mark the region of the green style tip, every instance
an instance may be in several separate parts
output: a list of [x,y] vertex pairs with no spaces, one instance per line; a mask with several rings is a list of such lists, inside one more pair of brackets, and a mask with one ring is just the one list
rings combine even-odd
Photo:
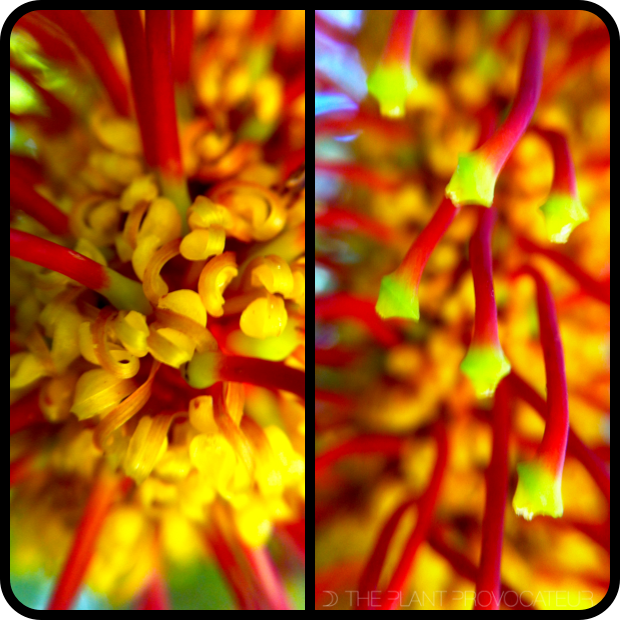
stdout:
[[400,118],[405,115],[405,105],[408,95],[413,91],[417,84],[409,69],[395,63],[387,65],[379,64],[375,70],[369,76],[367,82],[368,92],[376,98],[379,103],[382,116]]
[[477,398],[481,399],[493,396],[498,385],[502,378],[509,374],[511,370],[511,366],[500,347],[489,346],[483,347],[475,347],[471,346],[460,366],[461,371],[468,376],[474,387]]
[[544,215],[548,238],[551,243],[566,243],[572,231],[580,224],[588,220],[589,216],[579,199],[568,193],[552,193],[546,203],[539,208]]
[[417,291],[411,291],[411,287],[405,283],[393,273],[383,277],[381,282],[379,296],[375,308],[378,315],[383,319],[392,318],[404,318],[419,321],[419,304],[417,295]]
[[473,152],[459,155],[457,167],[446,188],[446,196],[457,206],[468,204],[480,205],[491,208],[494,196],[494,189],[497,175],[488,161],[477,152]]
[[517,464],[518,478],[518,483],[513,502],[513,508],[518,516],[522,516],[530,522],[534,516],[544,515],[556,518],[563,516],[563,505],[561,491],[561,476],[555,476],[538,460]]

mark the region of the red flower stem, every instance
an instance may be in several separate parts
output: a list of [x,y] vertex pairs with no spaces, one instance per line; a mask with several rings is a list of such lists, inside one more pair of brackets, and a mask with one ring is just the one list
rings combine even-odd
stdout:
[[10,406],[10,436],[29,427],[48,423],[41,411],[39,405],[39,390],[34,390]]
[[385,191],[386,192],[396,191],[401,185],[401,181],[395,178],[391,175],[387,175],[359,164],[336,162],[317,160],[315,163],[315,171],[336,175],[341,177],[349,183],[366,187],[379,192]]
[[315,458],[315,477],[324,471],[340,460],[350,455],[371,454],[378,454],[389,457],[399,457],[403,447],[405,439],[401,437],[386,435],[360,435],[328,449],[322,454]]
[[563,84],[568,77],[585,62],[591,60],[598,55],[609,48],[610,44],[610,38],[609,31],[603,23],[601,26],[589,29],[576,35],[568,47],[569,53],[561,66],[555,68],[553,72],[545,82],[542,89],[541,100],[547,100],[552,97]]
[[417,10],[397,10],[394,17],[391,28],[382,57],[382,63],[388,63],[393,62],[408,67],[411,50],[411,46]]
[[219,380],[246,383],[267,388],[271,390],[281,390],[293,393],[305,401],[305,372],[285,365],[283,362],[274,362],[261,359],[238,356],[223,356],[218,368]]
[[146,35],[147,55],[149,63],[151,84],[153,96],[154,116],[157,126],[150,129],[155,131],[157,146],[157,163],[162,173],[173,179],[179,180],[183,178],[183,169],[178,136],[177,119],[172,76],[171,25],[171,10],[146,10]]
[[64,235],[68,233],[69,227],[69,222],[68,217],[47,199],[40,194],[25,180],[16,174],[11,165],[10,180],[10,200],[11,206],[20,209],[42,224],[52,233],[58,235]]
[[166,582],[159,571],[155,571],[149,580],[146,589],[136,610],[171,610],[171,607]]
[[482,527],[482,547],[480,565],[476,581],[477,594],[474,610],[499,610],[499,602],[501,591],[501,579],[500,574],[504,528],[504,519],[509,479],[508,456],[508,446],[510,421],[509,392],[507,384],[504,379],[498,386],[495,395],[493,411],[493,444],[491,460],[487,472],[486,507]]
[[[460,553],[447,544],[438,526],[433,526],[428,540],[429,544],[436,552],[447,560],[458,575],[470,581],[475,583],[477,579],[478,569],[474,564],[467,556]],[[510,609],[521,610],[536,610],[537,608],[533,601],[530,601],[526,593],[521,593],[518,597],[511,596],[509,600],[510,604]],[[514,588],[502,582],[501,585],[501,594],[503,597],[508,593],[515,593]]]
[[73,114],[69,107],[47,90],[39,85],[33,74],[29,70],[18,66],[11,58],[10,63],[10,70],[19,76],[31,86],[42,99],[49,112],[49,116],[42,116],[41,118],[45,125],[46,129],[56,132],[66,131],[73,119]]
[[115,15],[123,41],[131,80],[130,80],[136,114],[142,142],[144,156],[149,167],[154,168],[157,163],[155,139],[156,133],[155,129],[156,125],[154,113],[148,62],[146,51],[146,42],[144,28],[139,10],[115,10]]
[[532,117],[539,98],[542,81],[544,55],[548,36],[548,27],[544,16],[535,14],[532,18],[531,32],[525,54],[519,87],[508,116],[505,121],[490,139],[483,144],[478,151],[490,162],[495,171],[499,172],[526,128]]
[[391,326],[379,318],[376,313],[374,300],[362,298],[345,293],[337,293],[329,296],[316,298],[315,303],[315,318],[327,321],[333,321],[341,318],[354,319],[366,327],[370,333],[374,336],[379,344],[388,347],[400,343],[400,337]]
[[255,41],[266,41],[269,39],[278,10],[256,10],[252,27],[252,36]]
[[559,266],[578,283],[585,292],[592,297],[608,305],[610,304],[610,291],[609,280],[605,281],[598,281],[586,272],[576,263],[570,258],[560,251],[555,249],[545,248],[535,243],[524,237],[521,236],[517,238],[518,243],[525,251],[542,255],[549,259]]
[[11,227],[10,232],[10,256],[30,262],[62,274],[91,289],[101,294],[119,309],[136,310],[145,314],[150,314],[152,310],[150,304],[144,295],[141,284],[126,277],[74,251],[57,244]]
[[530,275],[536,283],[540,337],[544,355],[547,386],[547,408],[548,414],[543,437],[538,450],[538,454],[552,470],[555,475],[560,475],[563,469],[569,430],[568,396],[562,344],[552,295],[547,283],[539,272],[527,264],[519,268],[513,276]]
[[117,478],[107,471],[102,469],[95,479],[83,514],[75,534],[73,545],[57,583],[53,594],[48,606],[47,610],[69,610],[74,602],[79,590],[82,585],[89,566],[95,552],[96,544],[108,514],[118,495],[120,486]]
[[394,230],[389,227],[382,224],[375,219],[353,211],[335,206],[330,206],[315,214],[315,226],[360,232],[382,243],[389,244],[394,242],[397,236]]
[[11,488],[20,484],[25,480],[27,480],[32,474],[33,455],[29,454],[25,455],[10,463],[10,486]]
[[[393,593],[397,592],[402,594],[406,582],[409,575],[419,548],[426,538],[434,517],[435,508],[438,498],[446,467],[448,455],[448,448],[446,431],[443,423],[439,422],[433,426],[433,432],[437,445],[437,456],[434,470],[427,488],[420,499],[418,516],[416,525],[406,544],[405,548],[387,588],[388,592]],[[380,609],[389,610],[394,610],[398,607],[400,596],[387,598],[382,601]]]
[[[604,495],[608,503],[610,502],[610,474],[605,464],[579,437],[573,430],[569,428],[567,448],[568,452],[582,464]],[[507,378],[515,395],[527,402],[544,420],[548,419],[546,402],[529,383],[514,371]]]
[[266,548],[253,549],[241,543],[241,547],[244,554],[254,581],[256,589],[262,591],[267,604],[266,609],[271,610],[292,610],[293,608],[289,600],[283,583]]
[[432,252],[447,230],[459,210],[448,197],[444,197],[431,219],[412,244],[400,265],[395,272],[406,278],[416,297],[424,268]]
[[174,78],[176,83],[181,84],[185,84],[190,80],[191,72],[191,63],[194,40],[194,10],[174,10],[173,14],[174,34],[173,62],[174,66]]
[[364,568],[360,581],[358,590],[360,594],[357,609],[360,610],[370,610],[370,598],[373,592],[378,590],[380,576],[388,553],[391,542],[397,530],[399,524],[404,514],[420,500],[417,497],[406,501],[400,505],[387,521],[376,543],[372,553]]
[[475,298],[475,308],[474,331],[472,341],[472,345],[500,347],[498,331],[497,310],[495,299],[493,279],[491,243],[491,235],[496,216],[496,210],[478,206],[478,225],[469,243],[469,260],[473,278]]
[[554,164],[554,171],[551,190],[568,193],[573,197],[577,197],[577,186],[574,167],[567,140],[565,136],[557,131],[547,130],[537,126],[532,126],[532,130],[543,138],[549,145],[552,151]]
[[279,526],[279,529],[287,535],[291,539],[303,562],[305,563],[305,517],[292,523],[285,523]]
[[283,100],[284,104],[284,108],[288,108],[296,99],[305,93],[305,69],[300,73],[298,73],[294,79],[286,86]]
[[47,23],[43,21],[39,15],[39,11],[32,11],[19,19],[14,27],[17,29],[23,29],[35,39],[39,45],[45,56],[62,64],[70,65],[72,69],[76,67],[78,61],[72,48],[64,41],[59,37],[60,33],[57,29],[51,30]]
[[93,69],[100,79],[119,115],[124,116],[129,116],[129,105],[127,89],[111,60],[104,44],[94,28],[90,24],[79,10],[37,10],[37,12],[48,19],[63,30],[89,62]]

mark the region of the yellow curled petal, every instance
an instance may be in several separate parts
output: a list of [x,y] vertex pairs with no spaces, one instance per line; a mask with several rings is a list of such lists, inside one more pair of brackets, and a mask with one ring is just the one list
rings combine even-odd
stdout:
[[213,398],[210,396],[198,396],[190,401],[189,406],[189,418],[192,426],[202,434],[211,435],[219,433],[219,429],[214,419]]
[[135,383],[129,379],[122,379],[101,368],[85,372],[79,379],[76,386],[74,400],[71,410],[81,421],[98,415],[105,415],[117,406],[121,401],[135,390]]
[[237,464],[237,460],[234,450],[228,441],[220,434],[208,435],[202,434],[195,437],[189,447],[191,463],[201,472],[203,482],[218,490],[223,489],[227,486],[233,475]]
[[223,314],[223,308],[224,302],[223,293],[229,284],[238,274],[238,269],[233,252],[226,252],[212,259],[205,266],[200,275],[198,285],[198,292],[204,306],[209,314],[215,317],[221,317]]
[[134,271],[140,280],[144,281],[146,268],[153,259],[157,250],[161,248],[162,242],[160,238],[156,235],[151,235],[140,238],[131,256],[131,260]]
[[78,378],[77,372],[68,372],[56,377],[54,377],[44,383],[41,389],[39,397],[39,405],[44,416],[51,422],[56,423],[64,421],[69,417],[75,389]]
[[144,416],[140,421],[130,440],[123,466],[125,473],[139,484],[148,478],[158,462],[166,451],[168,444],[167,433],[175,416],[169,413],[163,413],[154,417]]
[[281,293],[285,298],[289,298],[292,294],[294,287],[293,275],[289,264],[280,257],[276,255],[268,255],[270,256],[261,257],[254,259],[248,266],[248,270],[250,274],[252,286],[257,287],[263,286],[269,293]]
[[91,125],[93,132],[102,145],[118,153],[125,155],[139,155],[142,151],[139,131],[134,121],[127,118],[112,116],[107,116],[101,111],[95,111],[92,116]]
[[120,199],[120,207],[123,212],[130,212],[139,202],[144,202],[148,205],[158,196],[159,190],[153,174],[135,177],[128,186],[124,189]]
[[121,378],[127,379],[136,375],[139,370],[139,362],[137,358],[129,352],[123,349],[116,348],[112,349],[108,346],[108,341],[113,323],[119,313],[109,306],[100,311],[99,314],[92,327],[92,331],[94,352],[99,364],[106,370],[112,374]]
[[[109,412],[107,416],[101,421],[95,430],[94,439],[96,445],[100,448],[107,447],[108,441],[113,432],[122,426],[138,412],[142,409],[150,397],[152,392],[152,384],[160,367],[160,363],[154,359],[149,376],[145,382],[139,387],[131,392],[129,396]],[[133,380],[129,380],[134,387]]]
[[181,236],[181,218],[177,209],[173,202],[167,198],[163,197],[155,198],[150,204],[145,217],[140,227],[137,237],[138,243],[142,238],[154,235],[161,239],[162,244],[173,240]]
[[229,414],[237,426],[239,426],[243,417],[245,402],[245,388],[243,383],[233,382],[224,382],[224,401]]
[[45,369],[43,362],[31,353],[21,352],[10,356],[10,389],[13,390],[29,386],[48,374]]
[[267,293],[267,294],[251,302],[241,315],[240,326],[242,332],[248,336],[261,339],[271,337],[280,336],[286,327],[288,317],[284,302],[281,297]]
[[144,315],[135,311],[121,311],[118,315],[114,323],[114,330],[115,334],[125,349],[137,357],[143,357],[148,354],[147,338],[150,332]]
[[159,301],[158,308],[170,310],[178,314],[189,318],[204,327],[206,327],[207,321],[207,315],[199,294],[192,290],[188,289],[180,289],[163,296]]
[[178,255],[181,240],[177,238],[169,242],[155,252],[145,269],[143,283],[145,296],[155,307],[163,295],[167,294],[169,289],[167,285],[163,280],[160,275],[161,270],[166,262]]
[[196,342],[183,333],[174,329],[166,328],[157,329],[156,324],[153,324],[147,342],[151,355],[157,360],[171,367],[178,368],[192,359],[196,346]]
[[253,239],[263,241],[271,239],[281,232],[286,223],[286,209],[282,198],[274,192],[258,184],[245,181],[229,181],[217,185],[210,196],[213,200],[225,206],[238,216],[231,230],[231,234],[243,240]]
[[210,199],[204,196],[198,196],[188,211],[188,222],[191,230],[208,228],[215,226],[226,228],[232,225],[232,216],[227,208],[214,202]]
[[180,250],[184,258],[194,261],[201,260],[205,260],[212,256],[220,255],[224,250],[226,239],[226,233],[224,229],[218,226],[214,226],[208,229],[197,229],[191,232],[184,237],[181,243]]

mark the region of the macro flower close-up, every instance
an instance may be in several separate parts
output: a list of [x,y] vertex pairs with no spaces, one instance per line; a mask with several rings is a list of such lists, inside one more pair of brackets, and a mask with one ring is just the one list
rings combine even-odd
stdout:
[[618,39],[618,28],[606,10],[590,3],[587,10],[316,10],[315,19],[315,610],[586,610],[605,611],[617,593],[610,580],[610,38]]
[[10,570],[15,609],[96,610],[305,610],[305,10],[34,10],[19,9],[10,16],[10,284]]

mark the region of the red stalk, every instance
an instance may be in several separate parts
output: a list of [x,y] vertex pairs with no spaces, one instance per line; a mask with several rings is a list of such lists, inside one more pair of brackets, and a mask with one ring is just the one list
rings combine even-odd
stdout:
[[384,174],[358,164],[317,160],[315,163],[315,171],[336,175],[341,177],[346,181],[352,184],[368,188],[378,192],[389,192],[397,190],[401,184],[401,181],[393,176]]
[[528,265],[519,268],[513,277],[529,274],[535,280],[537,291],[537,300],[540,334],[545,363],[547,386],[547,408],[548,414],[544,434],[538,450],[538,454],[552,470],[556,476],[561,474],[563,469],[569,430],[568,397],[562,344],[552,295],[547,283],[539,272]]
[[395,62],[406,67],[409,65],[409,58],[417,10],[396,10],[382,59],[383,63]]
[[108,288],[110,281],[104,267],[98,263],[74,251],[26,232],[10,228],[10,255],[16,258],[22,259],[48,269],[61,273],[87,287],[97,291]]
[[393,243],[396,237],[394,230],[387,226],[381,224],[374,219],[354,211],[334,206],[330,206],[315,214],[315,225],[334,229],[358,231],[385,244]]
[[38,11],[32,11],[19,19],[14,27],[17,29],[22,29],[29,33],[37,42],[46,56],[61,63],[71,65],[73,69],[78,62],[75,54],[71,47],[60,38],[60,34],[56,28],[53,32],[50,26],[38,16]]
[[228,381],[246,383],[263,387],[273,390],[281,390],[290,392],[305,400],[305,372],[288,366],[281,362],[274,362],[261,359],[238,356],[224,356],[218,368],[219,381]]
[[94,28],[90,24],[79,10],[37,10],[40,14],[62,29],[86,58],[101,81],[119,115],[124,116],[129,116],[129,103],[126,87],[111,60],[104,44]]
[[609,280],[603,281],[596,280],[571,259],[560,251],[555,249],[545,248],[535,243],[524,237],[518,237],[517,240],[520,246],[526,251],[532,253],[536,253],[545,256],[559,266],[578,283],[585,292],[592,297],[608,305],[610,304],[610,289]]
[[76,531],[73,545],[60,576],[50,602],[47,609],[52,610],[69,610],[73,603],[83,582],[94,553],[97,541],[109,512],[116,499],[120,486],[118,480],[107,471],[101,471],[94,482],[82,517]]
[[265,41],[269,38],[278,10],[256,10],[252,27],[252,35],[255,41]]
[[549,145],[552,151],[554,163],[554,172],[551,190],[568,193],[577,198],[577,187],[574,167],[566,137],[557,131],[547,130],[537,126],[532,126],[533,131],[542,137]]
[[295,78],[286,87],[284,95],[284,107],[287,108],[300,96],[305,93],[305,70],[295,76]]
[[[610,499],[610,476],[606,466],[599,456],[586,445],[573,430],[569,428],[567,448],[568,452],[580,462],[588,472],[609,503]],[[544,420],[548,419],[547,404],[543,398],[518,374],[513,371],[508,378],[514,394],[529,404]]]
[[[448,448],[446,431],[444,425],[439,422],[433,427],[433,434],[437,443],[437,455],[435,467],[430,481],[426,490],[420,499],[418,518],[414,529],[406,544],[405,548],[387,588],[388,592],[397,592],[402,594],[406,581],[409,575],[419,548],[426,538],[434,517],[435,510],[448,458]],[[394,598],[384,598],[379,609],[393,610],[397,608],[400,599],[400,595]]]
[[30,184],[16,173],[11,165],[10,180],[10,202],[13,207],[20,209],[42,224],[52,233],[58,235],[64,235],[68,233],[69,227],[68,217],[53,204],[36,191]]
[[15,62],[11,59],[10,64],[10,68],[12,72],[18,75],[32,87],[42,99],[49,112],[49,116],[41,116],[41,122],[47,130],[58,133],[66,130],[73,120],[73,114],[69,107],[48,91],[40,86],[31,71],[22,67],[17,66]]
[[424,269],[432,252],[447,230],[459,210],[448,197],[444,197],[432,217],[413,243],[399,266],[394,273],[406,280],[410,291],[414,291],[417,298],[419,286]]
[[[477,579],[478,569],[468,557],[460,553],[454,549],[445,542],[444,537],[440,532],[439,526],[434,526],[431,531],[428,541],[431,547],[448,561],[457,574],[475,583]],[[536,606],[533,601],[529,600],[526,593],[522,593],[518,596],[514,596],[515,588],[501,582],[501,595],[504,601],[507,594],[512,593],[508,601],[510,606],[509,609],[520,610],[537,610]]]
[[388,347],[393,346],[400,342],[400,338],[391,327],[380,319],[375,312],[374,300],[362,298],[346,293],[337,293],[326,297],[320,297],[315,300],[315,318],[327,321],[337,320],[341,318],[354,319],[363,324],[381,345]]
[[150,167],[154,167],[157,163],[155,139],[156,133],[156,125],[153,107],[148,61],[146,51],[146,43],[143,25],[139,10],[114,10],[125,49],[131,80],[131,86],[145,159]]
[[146,10],[146,38],[147,54],[150,70],[150,75],[156,124],[155,139],[156,143],[157,163],[162,173],[173,180],[183,180],[183,169],[178,134],[177,119],[172,72],[171,27],[171,10]]
[[360,595],[358,609],[363,610],[371,609],[369,604],[371,593],[377,591],[382,570],[388,553],[389,547],[401,520],[407,510],[416,504],[420,498],[415,498],[406,501],[398,507],[386,523],[376,543],[372,553],[366,564],[359,583],[359,591]]
[[507,118],[491,138],[482,145],[479,150],[490,162],[498,174],[532,117],[540,94],[543,70],[543,63],[548,34],[546,19],[541,15],[534,14],[532,18],[531,31],[523,62],[523,66],[518,90]]
[[497,387],[493,411],[493,446],[491,459],[487,472],[486,507],[482,527],[482,547],[480,565],[476,581],[477,594],[474,610],[498,610],[501,591],[501,579],[500,574],[504,527],[504,519],[509,479],[508,450],[510,415],[507,383],[504,379]]
[[286,593],[286,590],[269,554],[266,548],[253,549],[241,543],[241,548],[244,554],[252,575],[255,582],[255,587],[263,593],[267,604],[266,609],[271,610],[291,610],[293,609]]
[[62,274],[103,295],[118,309],[135,310],[147,315],[151,313],[152,308],[145,296],[141,283],[130,279],[74,251],[57,244],[11,227],[10,232],[10,255]]
[[399,457],[404,443],[404,438],[400,437],[385,435],[360,435],[344,442],[327,450],[319,456],[315,458],[315,477],[338,461],[350,455],[369,454],[379,454],[390,457]]
[[12,488],[20,484],[31,476],[32,470],[33,456],[28,454],[10,463],[10,487]]
[[191,73],[191,63],[194,39],[194,10],[174,10],[173,14],[174,32],[174,46],[173,50],[174,78],[176,83],[180,84],[184,84],[189,81]]
[[10,436],[29,427],[47,423],[46,419],[41,412],[39,405],[39,390],[34,390],[10,406]]
[[166,582],[158,570],[150,578],[137,609],[138,610],[171,610],[171,608]]
[[469,260],[473,277],[475,297],[475,309],[474,332],[472,340],[472,345],[500,347],[498,332],[497,313],[493,282],[491,243],[491,235],[496,216],[496,210],[478,206],[478,225],[469,243]]

